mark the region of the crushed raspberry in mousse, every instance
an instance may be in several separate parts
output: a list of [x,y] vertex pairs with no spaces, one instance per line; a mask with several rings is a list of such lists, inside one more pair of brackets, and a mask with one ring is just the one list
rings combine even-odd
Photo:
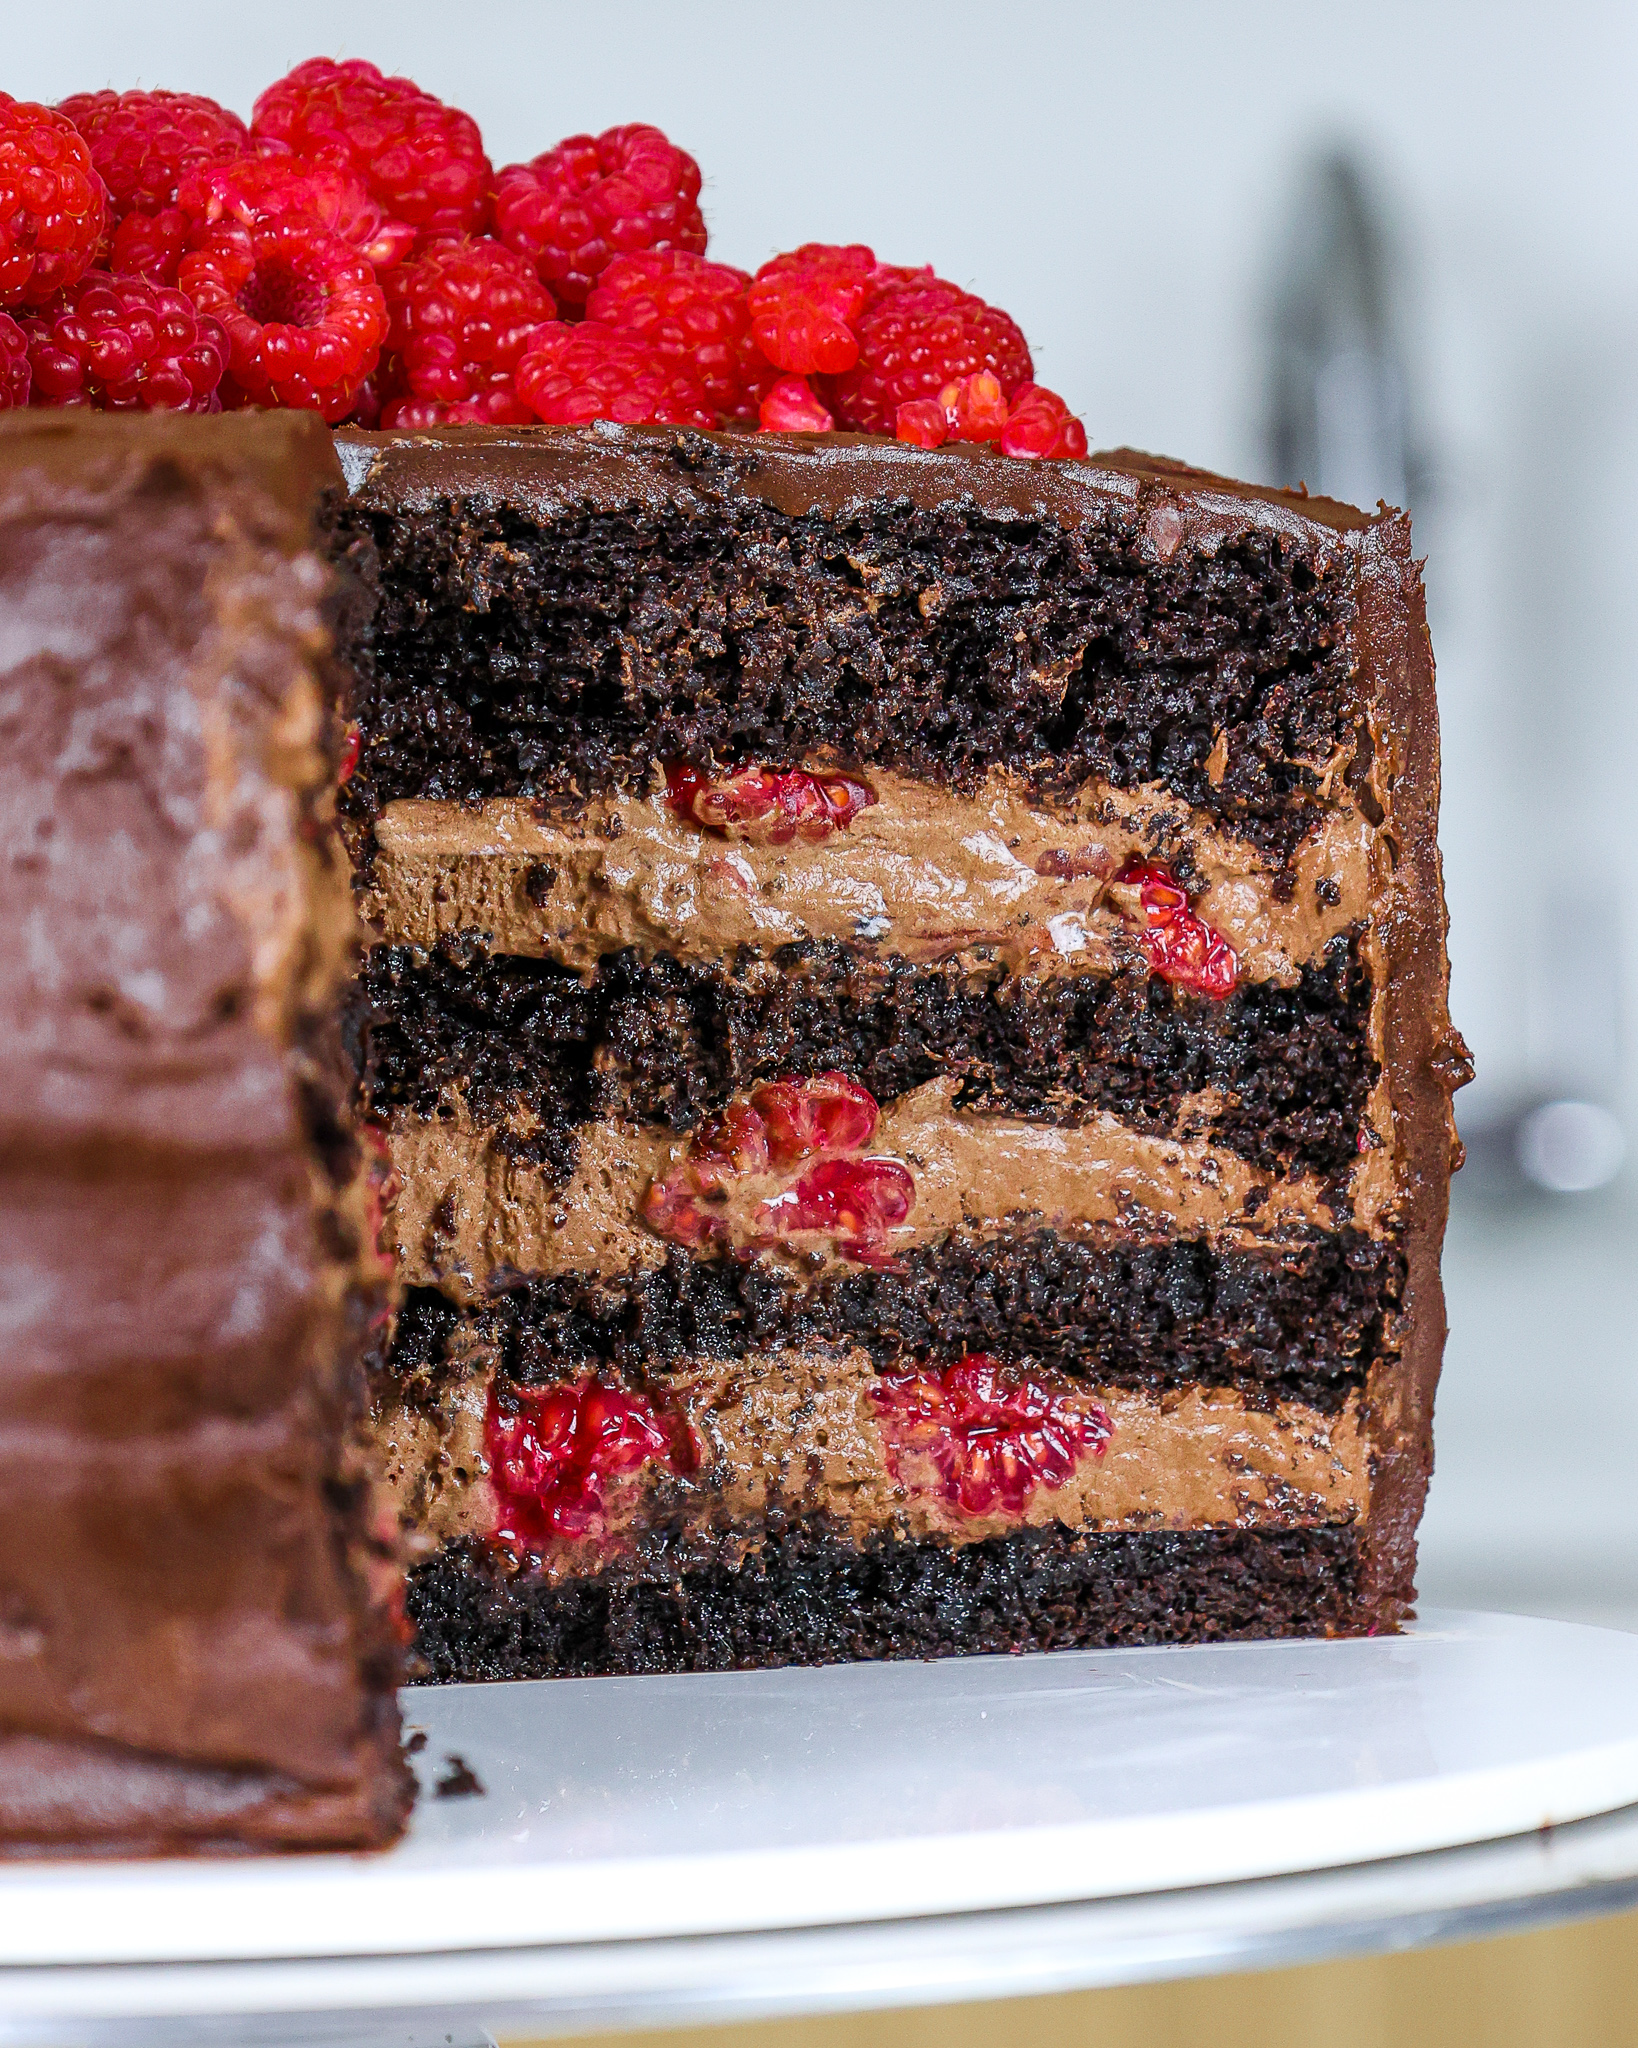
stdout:
[[492,1485],[502,1509],[494,1540],[519,1559],[561,1540],[606,1534],[611,1485],[653,1463],[681,1476],[695,1471],[699,1455],[685,1419],[658,1407],[641,1393],[606,1384],[591,1373],[576,1381],[534,1386],[496,1382],[491,1387],[485,1423],[485,1442]]
[[796,836],[816,843],[847,827],[861,810],[876,803],[875,791],[861,779],[837,773],[814,773],[798,770],[776,771],[750,766],[721,781],[712,781],[703,771],[685,762],[673,762],[667,768],[667,799],[674,812],[707,831],[760,844],[784,845]]
[[1087,1456],[1101,1457],[1114,1429],[1106,1412],[1031,1372],[999,1363],[986,1353],[972,1353],[946,1368],[883,1376],[871,1393],[882,1429],[889,1473],[912,1491],[932,1491],[967,1517],[1023,1512],[1038,1489],[1060,1490]]
[[684,1157],[669,1174],[651,1183],[643,1202],[643,1219],[661,1236],[695,1251],[715,1247],[748,1256],[761,1249],[807,1242],[857,1264],[882,1267],[892,1262],[887,1233],[906,1221],[915,1203],[914,1177],[899,1159],[861,1156],[875,1133],[879,1107],[866,1089],[841,1074],[828,1073],[809,1080],[786,1080],[763,1084],[699,1127]]
[[1239,960],[1231,944],[1192,910],[1187,893],[1168,867],[1160,862],[1132,859],[1110,885],[1110,897],[1127,916],[1140,921],[1139,937],[1153,972],[1176,985],[1220,1000],[1232,992],[1239,978]]

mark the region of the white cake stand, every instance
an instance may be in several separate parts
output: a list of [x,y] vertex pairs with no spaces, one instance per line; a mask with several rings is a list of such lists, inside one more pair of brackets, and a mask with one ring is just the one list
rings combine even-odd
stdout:
[[1638,1636],[1492,1615],[1434,1614],[1404,1638],[1085,1653],[692,1678],[583,1681],[410,1691],[406,1714],[428,1739],[416,1762],[428,1790],[464,1762],[483,1792],[422,1798],[408,1841],[386,1856],[0,1867],[0,2043],[329,2044],[462,2048],[489,2038],[1062,1990],[1304,1960],[1548,1921],[1638,1902]]

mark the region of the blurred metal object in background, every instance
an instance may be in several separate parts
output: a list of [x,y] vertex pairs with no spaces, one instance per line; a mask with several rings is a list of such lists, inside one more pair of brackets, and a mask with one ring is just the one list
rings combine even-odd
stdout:
[[[1360,162],[1343,150],[1314,156],[1300,173],[1269,300],[1265,463],[1267,478],[1369,508],[1378,502],[1426,513],[1429,472],[1417,454],[1405,289],[1396,248]],[[1614,1182],[1626,1159],[1625,1134],[1613,1107],[1621,1101],[1621,964],[1612,936],[1622,927],[1621,905],[1590,884],[1585,860],[1576,859],[1562,879],[1541,875],[1545,912],[1537,945],[1525,950],[1529,1042],[1523,1070],[1457,1104],[1469,1162],[1461,1193],[1514,1199],[1533,1190],[1559,1196],[1588,1193]],[[1562,658],[1563,622],[1555,611],[1541,674]],[[1527,787],[1543,773],[1539,764],[1520,775]]]
[[1380,500],[1401,509],[1409,504],[1413,482],[1405,372],[1397,333],[1396,300],[1388,241],[1358,165],[1347,154],[1333,153],[1311,163],[1302,178],[1271,307],[1272,377],[1267,432],[1269,481],[1289,485],[1305,482],[1310,491],[1369,508]]

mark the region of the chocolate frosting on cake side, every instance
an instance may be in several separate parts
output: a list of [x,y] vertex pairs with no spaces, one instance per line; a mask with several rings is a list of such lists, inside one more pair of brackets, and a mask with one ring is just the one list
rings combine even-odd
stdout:
[[348,886],[329,820],[334,770],[324,613],[331,581],[313,540],[320,495],[340,483],[328,434],[308,415],[133,419],[81,413],[0,421],[0,836],[4,843],[0,1024],[9,1069],[0,1111],[0,1216],[8,1252],[0,1282],[9,1339],[0,1371],[0,1854],[374,1846],[401,1827],[411,1786],[398,1754],[396,1570],[375,1536],[355,1438],[361,1336],[377,1302],[342,1094],[334,1009],[355,950]]

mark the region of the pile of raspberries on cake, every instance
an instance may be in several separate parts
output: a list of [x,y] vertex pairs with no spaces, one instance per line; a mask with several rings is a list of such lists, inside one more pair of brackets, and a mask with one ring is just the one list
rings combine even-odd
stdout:
[[805,431],[844,427],[928,446],[982,440],[1020,457],[1083,456],[1087,435],[1059,397],[1034,382],[1026,339],[1009,316],[926,269],[880,264],[869,247],[805,244],[748,273],[707,258],[698,164],[655,127],[637,124],[569,138],[527,162],[493,170],[470,117],[364,61],[304,63],[260,95],[249,124],[205,96],[161,91],[79,93],[53,108],[0,96],[0,407],[84,405],[123,410],[294,406],[365,426],[573,424],[593,419]]

